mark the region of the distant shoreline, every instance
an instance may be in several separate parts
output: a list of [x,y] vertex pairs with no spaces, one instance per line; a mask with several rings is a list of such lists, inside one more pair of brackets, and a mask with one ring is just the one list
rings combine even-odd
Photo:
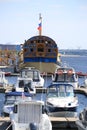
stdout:
[[[80,57],[82,55],[71,55],[61,54],[61,57]],[[82,56],[84,56],[83,54]]]

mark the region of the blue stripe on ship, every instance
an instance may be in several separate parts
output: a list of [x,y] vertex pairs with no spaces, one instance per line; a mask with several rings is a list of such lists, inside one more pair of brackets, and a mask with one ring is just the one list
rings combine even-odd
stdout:
[[55,58],[45,58],[41,57],[43,58],[39,57],[34,57],[36,58],[24,58],[24,63],[27,62],[51,62],[56,63],[57,59]]

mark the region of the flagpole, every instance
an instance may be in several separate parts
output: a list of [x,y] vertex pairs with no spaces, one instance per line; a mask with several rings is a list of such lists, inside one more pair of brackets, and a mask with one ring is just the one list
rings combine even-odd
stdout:
[[42,34],[42,18],[40,13],[39,15],[39,27],[38,28],[40,37]]

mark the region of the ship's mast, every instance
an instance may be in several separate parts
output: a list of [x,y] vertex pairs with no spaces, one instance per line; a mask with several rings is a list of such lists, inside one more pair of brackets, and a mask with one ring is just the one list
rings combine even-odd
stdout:
[[39,15],[39,24],[38,29],[40,37],[42,34],[42,18],[40,13]]

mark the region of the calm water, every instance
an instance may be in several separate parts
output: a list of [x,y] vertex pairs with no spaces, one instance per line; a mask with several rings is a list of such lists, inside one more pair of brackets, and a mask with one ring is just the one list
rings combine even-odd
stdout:
[[[81,71],[82,72],[87,72],[87,56],[82,56],[78,57],[62,57],[61,60],[62,58],[62,63],[66,63],[65,62],[70,66],[74,67],[77,72]],[[83,108],[87,106],[87,97],[86,96],[81,94],[77,94],[79,101],[79,107],[77,109],[78,113],[78,115],[80,111],[84,109]],[[3,106],[4,98],[4,94],[0,93],[0,113],[1,113]],[[6,77],[8,80],[10,84],[15,84],[17,79],[17,77]],[[46,87],[51,83],[51,79],[47,77],[45,77],[45,87]],[[39,99],[45,100],[45,94],[40,95],[42,94],[38,94],[37,93],[36,98]],[[84,80],[84,78],[79,78],[79,83],[80,85],[83,84]],[[57,130],[59,129],[54,129]],[[67,128],[66,130],[68,130]]]

